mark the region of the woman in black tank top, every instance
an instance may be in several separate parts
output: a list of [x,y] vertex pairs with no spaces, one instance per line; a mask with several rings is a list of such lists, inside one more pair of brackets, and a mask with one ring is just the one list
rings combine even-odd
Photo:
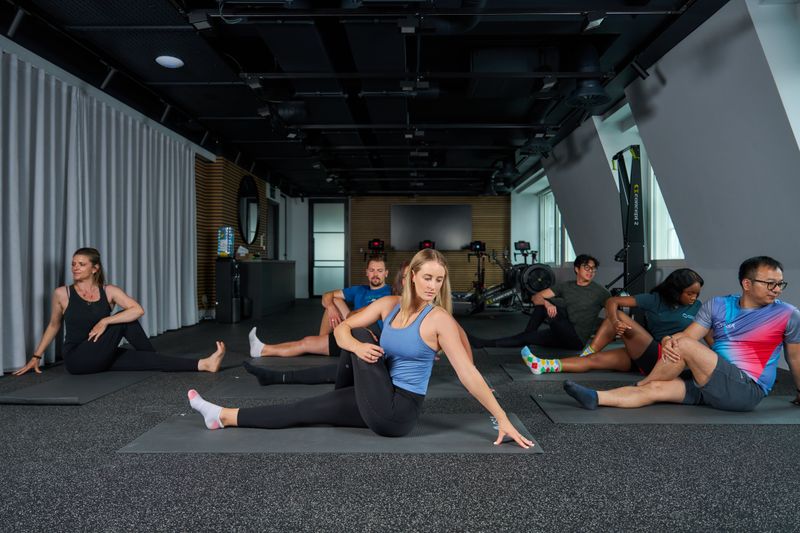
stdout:
[[[72,374],[86,374],[115,370],[210,371],[217,372],[225,353],[224,343],[218,341],[216,351],[208,357],[198,360],[165,356],[156,352],[138,320],[145,313],[140,304],[118,287],[106,284],[99,252],[92,248],[81,248],[74,253],[72,260],[73,285],[60,287],[54,291],[50,321],[37,347],[28,363],[13,375],[21,375],[32,369],[41,374],[39,363],[43,353],[55,337],[63,320],[66,330],[62,353],[67,371]],[[119,344],[124,337],[133,349],[120,349]],[[122,311],[112,315],[115,306],[121,307]]]

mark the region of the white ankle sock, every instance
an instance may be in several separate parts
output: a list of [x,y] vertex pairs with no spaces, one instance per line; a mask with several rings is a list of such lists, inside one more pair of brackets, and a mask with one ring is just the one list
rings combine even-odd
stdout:
[[204,418],[205,423],[208,429],[216,429],[223,428],[220,418],[222,407],[211,403],[203,399],[196,390],[193,389],[188,391],[188,395],[191,407],[200,413]]
[[258,338],[256,334],[256,327],[253,327],[250,331],[248,335],[250,347],[250,357],[255,358],[261,357],[261,351],[264,345]]

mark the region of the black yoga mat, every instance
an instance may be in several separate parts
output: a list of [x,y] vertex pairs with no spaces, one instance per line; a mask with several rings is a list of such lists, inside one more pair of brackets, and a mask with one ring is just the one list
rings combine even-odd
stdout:
[[705,406],[694,406],[674,404],[658,404],[635,409],[627,409],[608,407],[600,407],[595,410],[584,409],[572,398],[565,393],[532,395],[533,399],[554,423],[583,424],[699,424],[722,425],[740,424],[755,425],[800,425],[800,408],[790,403],[791,396],[768,396],[751,412],[736,412],[724,411]]
[[155,372],[118,372],[110,371],[101,373],[84,375],[67,375],[22,389],[0,395],[0,404],[58,405],[82,405],[154,376]]
[[[380,437],[367,428],[306,427],[271,430],[243,428],[230,428],[218,430],[207,430],[200,414],[192,412],[184,415],[176,415],[168,419],[119,450],[118,453],[372,453],[401,453],[406,454],[429,453],[466,453],[499,454],[544,453],[538,443],[526,450],[511,442],[496,446],[492,444],[498,435],[491,417],[487,414],[424,414],[410,435],[399,438]],[[515,414],[508,413],[509,419],[522,434],[533,440],[527,430]]]
[[546,373],[538,375],[533,374],[525,364],[520,361],[519,363],[505,364],[500,365],[513,381],[518,382],[539,382],[543,381],[554,382],[562,382],[567,380],[580,381],[612,381],[630,383],[641,381],[645,376],[637,373],[605,371],[595,371],[583,373]]
[[[230,376],[203,395],[210,399],[223,398],[246,399],[303,399],[319,395],[333,390],[333,384],[304,385],[298,384],[260,386],[255,377],[250,375],[242,377]],[[426,397],[430,399],[447,398],[460,398],[470,396],[454,375],[438,376],[433,375],[430,380]],[[487,384],[491,385],[487,379]]]

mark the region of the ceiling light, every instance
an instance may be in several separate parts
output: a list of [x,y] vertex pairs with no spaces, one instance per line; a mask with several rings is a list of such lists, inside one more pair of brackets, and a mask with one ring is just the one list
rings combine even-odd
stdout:
[[208,14],[205,10],[193,10],[188,13],[188,18],[189,22],[195,29],[199,31],[211,29],[211,24],[209,19]]
[[330,175],[329,174],[326,178],[326,182],[329,183],[331,183],[334,179],[334,177]]
[[414,34],[419,26],[419,22],[417,18],[412,17],[408,17],[398,21],[398,26],[402,34]]
[[555,86],[557,82],[557,78],[554,76],[547,76],[543,78],[543,82],[541,90],[543,92],[549,91]]
[[155,60],[158,64],[165,68],[174,69],[180,68],[184,66],[184,62],[179,58],[173,56],[163,55],[162,56],[158,56]]
[[606,16],[605,12],[596,11],[587,13],[586,18],[586,22],[583,28],[583,32],[588,31],[598,27],[602,24]]

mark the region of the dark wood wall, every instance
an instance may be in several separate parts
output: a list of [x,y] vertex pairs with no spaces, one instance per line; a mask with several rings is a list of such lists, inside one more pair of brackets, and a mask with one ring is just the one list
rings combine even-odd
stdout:
[[[266,242],[267,210],[266,190],[268,184],[256,177],[255,181],[258,188],[259,202],[259,228],[253,245],[244,245],[238,223],[238,189],[241,178],[249,173],[244,169],[223,158],[210,162],[198,156],[195,162],[196,175],[197,229],[197,253],[198,265],[197,288],[197,301],[200,309],[214,309],[215,295],[215,261],[217,254],[217,232],[220,226],[234,226],[235,241],[234,250],[240,245],[246,246],[251,252],[265,253],[265,249],[261,244]],[[203,295],[207,298],[204,304]]]
[[[369,240],[376,238],[384,240],[388,251],[390,244],[390,216],[391,206],[397,204],[423,204],[427,205],[462,204],[472,205],[472,239],[486,242],[488,251],[497,250],[498,254],[509,247],[510,237],[510,197],[487,197],[353,197],[350,204],[350,278],[352,285],[365,283],[365,264],[362,249],[366,251]],[[473,257],[468,263],[467,251],[443,252],[448,259],[452,290],[461,291],[469,290],[475,278],[477,260]],[[392,280],[401,263],[413,256],[413,252],[397,252],[389,250],[386,254]],[[487,286],[502,282],[502,273],[499,267],[486,261],[486,282]]]

